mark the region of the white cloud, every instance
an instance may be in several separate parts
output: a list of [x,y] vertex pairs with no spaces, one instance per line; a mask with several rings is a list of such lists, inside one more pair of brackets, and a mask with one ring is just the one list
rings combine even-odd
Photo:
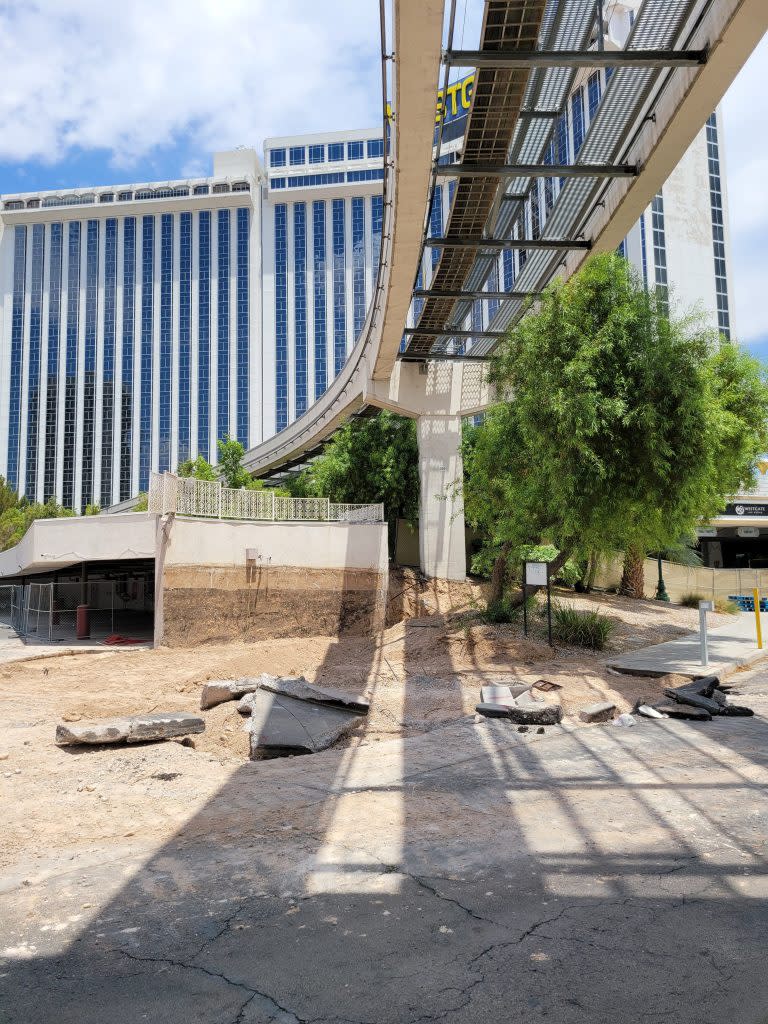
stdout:
[[374,0],[279,0],[130,0],[123,4],[91,0],[13,0],[0,6],[0,61],[4,83],[0,95],[0,160],[56,162],[77,148],[103,147],[111,151],[115,164],[127,167],[159,145],[173,144],[185,136],[204,153],[243,144],[259,146],[267,135],[378,124],[380,102],[378,3]]
[[725,96],[722,106],[725,134],[724,151],[730,215],[732,260],[731,276],[735,293],[734,326],[741,341],[748,341],[768,337],[768,306],[765,301],[766,282],[768,278],[768,147],[766,143],[764,102],[768,92],[768,36],[754,52]]

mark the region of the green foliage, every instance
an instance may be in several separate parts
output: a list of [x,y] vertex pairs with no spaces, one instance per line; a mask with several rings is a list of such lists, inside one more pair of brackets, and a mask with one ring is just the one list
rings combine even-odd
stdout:
[[584,647],[596,650],[604,650],[615,628],[615,621],[597,611],[577,609],[565,603],[552,602],[553,636],[561,643]]
[[414,525],[418,518],[419,486],[417,441],[414,421],[382,410],[374,416],[349,420],[335,433],[322,454],[310,467],[289,483],[293,496],[328,496],[332,502],[351,503],[383,503],[391,532],[398,517]]
[[717,515],[724,506],[724,496],[751,486],[758,456],[768,449],[768,387],[760,363],[701,327],[695,319],[669,320],[653,292],[647,293],[626,261],[613,254],[596,255],[567,284],[556,283],[545,291],[538,310],[516,323],[493,365],[492,378],[504,399],[489,411],[482,425],[464,431],[465,507],[468,522],[484,533],[488,550],[514,553],[527,544],[546,541],[571,557],[599,556],[626,549],[663,550],[692,535],[699,521]]
[[92,504],[90,503],[86,505],[86,506],[84,515],[89,516],[93,516],[101,514],[101,508],[100,504],[96,503]]
[[572,587],[582,579],[582,571],[578,563],[571,559],[569,559],[558,572],[555,577],[556,581],[568,587]]
[[63,508],[53,497],[44,503],[31,502],[25,498],[17,499],[13,504],[9,504],[9,496],[17,497],[15,492],[8,487],[4,479],[0,476],[0,546],[0,550],[5,550],[15,545],[22,539],[30,525],[37,519],[69,517],[76,515],[73,510]]
[[705,596],[699,593],[694,592],[690,592],[682,595],[679,602],[681,606],[691,608],[698,609],[700,601],[706,600]]
[[148,496],[147,492],[139,492],[136,502],[133,507],[132,511],[148,511]]
[[741,610],[738,604],[729,598],[720,596],[714,599],[714,610],[719,613],[724,614],[738,614]]
[[238,441],[227,436],[217,441],[218,457],[218,464],[216,468],[224,486],[231,488],[261,489],[264,485],[262,481],[256,481],[242,466],[242,459],[245,453],[244,446]]
[[200,480],[213,481],[219,479],[216,470],[202,455],[198,455],[195,460],[187,460],[179,464],[177,472],[180,477],[189,478],[194,478]]

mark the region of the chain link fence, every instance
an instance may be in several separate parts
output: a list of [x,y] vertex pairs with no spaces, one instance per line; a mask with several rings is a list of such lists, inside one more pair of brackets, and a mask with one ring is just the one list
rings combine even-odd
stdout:
[[73,642],[77,633],[77,608],[82,604],[87,605],[90,639],[97,641],[116,636],[137,640],[152,640],[154,618],[154,584],[151,575],[139,575],[118,579],[89,581],[84,585],[78,581],[36,583],[0,586],[0,622],[5,623],[22,637],[43,642]]

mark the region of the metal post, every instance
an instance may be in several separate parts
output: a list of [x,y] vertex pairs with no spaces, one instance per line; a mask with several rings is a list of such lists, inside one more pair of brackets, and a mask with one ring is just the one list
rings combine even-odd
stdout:
[[708,601],[699,601],[700,634],[701,664],[706,667],[709,663],[708,657],[707,634],[707,611],[712,609],[712,602]]
[[549,564],[547,564],[547,605],[548,627],[548,636],[549,646],[552,647],[552,627],[551,604],[551,596],[550,579]]
[[756,623],[756,627],[757,645],[758,649],[763,649],[760,610],[760,600],[759,591],[756,587],[753,591],[753,598]]
[[661,553],[658,553],[657,557],[658,569],[658,576],[657,591],[654,599],[665,602],[669,602],[670,598],[666,590],[663,574],[662,561]]
[[523,577],[522,581],[523,597],[523,614],[524,636],[528,637],[527,608],[527,598],[526,575],[526,565],[524,561],[523,566]]

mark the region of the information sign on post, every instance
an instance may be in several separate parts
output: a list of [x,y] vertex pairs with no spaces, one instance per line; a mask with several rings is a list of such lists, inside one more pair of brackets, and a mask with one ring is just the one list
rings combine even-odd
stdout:
[[536,587],[545,586],[547,591],[548,644],[552,647],[551,599],[549,575],[549,563],[538,561],[525,561],[523,572],[523,612],[524,636],[528,636],[527,611],[527,586]]

